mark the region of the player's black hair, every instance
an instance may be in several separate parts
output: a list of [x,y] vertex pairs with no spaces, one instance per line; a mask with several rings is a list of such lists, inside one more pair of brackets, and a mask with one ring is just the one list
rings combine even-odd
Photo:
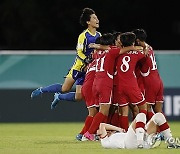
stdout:
[[80,17],[80,24],[83,26],[87,26],[87,21],[91,21],[90,20],[91,17],[89,17],[93,14],[95,14],[95,11],[93,9],[89,8],[84,8]]
[[136,39],[139,39],[141,41],[146,41],[147,35],[146,31],[145,30],[141,28],[142,29],[134,29],[132,32],[136,35]]
[[101,45],[113,45],[114,44],[113,39],[113,34],[111,33],[105,33],[100,37],[99,42]]
[[114,31],[113,34],[113,41],[115,46],[115,41],[116,41],[118,36],[122,34],[122,32],[120,32]]
[[122,33],[120,36],[120,40],[122,44],[124,47],[133,45],[134,42],[135,44],[136,35],[132,32],[124,32],[126,33]]

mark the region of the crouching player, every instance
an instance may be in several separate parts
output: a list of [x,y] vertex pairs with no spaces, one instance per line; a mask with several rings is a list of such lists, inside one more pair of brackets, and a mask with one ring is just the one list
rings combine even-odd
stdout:
[[[171,140],[172,136],[171,131],[167,122],[166,119],[163,114],[159,112],[159,113],[154,114],[150,121],[145,125],[146,120],[145,115],[146,114],[140,113],[139,113],[131,124],[127,132],[124,132],[124,130],[118,127],[109,124],[101,123],[97,132],[100,136],[101,143],[102,147],[106,148],[110,148],[131,149],[144,148],[148,149],[153,148],[159,145],[160,141],[159,140],[159,144],[157,144],[158,139],[157,130],[159,128],[161,133],[164,135],[167,142],[167,148],[171,148],[176,149],[180,148],[180,145],[179,145],[175,143],[168,142]],[[144,127],[145,129],[142,128]]]

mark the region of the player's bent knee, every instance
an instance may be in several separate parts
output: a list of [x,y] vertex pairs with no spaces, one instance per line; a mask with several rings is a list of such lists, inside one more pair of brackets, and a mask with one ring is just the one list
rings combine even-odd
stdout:
[[139,113],[136,117],[136,119],[135,117],[136,122],[143,122],[145,125],[146,121],[146,115],[143,113]]
[[166,120],[164,116],[161,112],[157,112],[159,113],[154,114],[152,118],[151,118],[154,123],[158,125],[159,124],[165,122]]
[[69,92],[71,90],[72,86],[70,85],[64,85],[66,84],[62,85],[62,92],[64,93],[65,92]]
[[62,92],[69,92],[71,89],[75,81],[71,78],[66,78],[62,86]]
[[159,112],[155,114],[154,117],[156,119],[163,118],[165,116],[160,112]]

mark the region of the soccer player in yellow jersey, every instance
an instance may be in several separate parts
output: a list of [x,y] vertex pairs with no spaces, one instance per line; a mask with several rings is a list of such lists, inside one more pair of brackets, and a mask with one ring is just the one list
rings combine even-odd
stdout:
[[[78,100],[82,100],[81,89],[84,80],[85,74],[85,69],[87,65],[87,64],[91,62],[91,53],[93,49],[87,46],[91,43],[95,43],[96,39],[101,36],[101,33],[97,31],[97,28],[99,28],[99,21],[97,16],[96,15],[94,10],[90,8],[84,8],[82,13],[80,17],[80,24],[83,26],[88,27],[79,35],[76,50],[77,48],[77,55],[75,59],[74,63],[68,73],[63,84],[58,84],[60,83],[53,84],[46,87],[41,87],[34,90],[31,94],[31,98],[38,96],[43,93],[55,93],[54,98],[54,100],[51,105],[51,109],[54,109],[59,101],[60,100],[66,100],[71,101]],[[74,84],[75,82],[76,84],[76,92],[69,92]]]

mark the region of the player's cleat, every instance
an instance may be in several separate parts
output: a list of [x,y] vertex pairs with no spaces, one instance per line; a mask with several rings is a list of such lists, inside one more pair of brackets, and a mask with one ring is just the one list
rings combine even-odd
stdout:
[[155,147],[160,146],[161,142],[161,137],[159,133],[153,133],[147,136],[147,143],[150,147],[151,148],[157,148]]
[[91,134],[87,131],[84,135],[85,137],[91,141],[95,141],[95,135],[93,134]]
[[160,146],[161,142],[161,137],[162,137],[160,133],[156,134],[154,137],[153,135],[151,146],[151,148],[155,148],[159,146]]
[[77,140],[80,141],[82,140],[83,135],[82,134],[78,134],[76,137]]
[[60,99],[58,97],[59,93],[55,93],[54,95],[54,99],[52,103],[51,104],[51,109],[55,109]]
[[159,133],[159,135],[161,139],[161,140],[165,140],[165,138],[163,134],[161,133]]
[[139,149],[143,149],[143,144],[139,144],[137,148]]
[[137,140],[137,145],[138,143],[137,147],[138,149],[142,149],[143,147],[143,145],[144,141],[142,140]]
[[43,88],[42,87],[35,89],[31,94],[31,98],[37,97],[38,96],[43,93],[41,89]]
[[100,137],[96,134],[95,135],[95,141],[100,141]]
[[90,140],[83,135],[81,141],[88,141]]
[[91,137],[87,137],[84,135],[82,136],[81,141],[100,141],[100,139],[98,135],[94,134],[90,134]]
[[166,147],[169,149],[180,149],[180,145],[176,144],[170,144]]

